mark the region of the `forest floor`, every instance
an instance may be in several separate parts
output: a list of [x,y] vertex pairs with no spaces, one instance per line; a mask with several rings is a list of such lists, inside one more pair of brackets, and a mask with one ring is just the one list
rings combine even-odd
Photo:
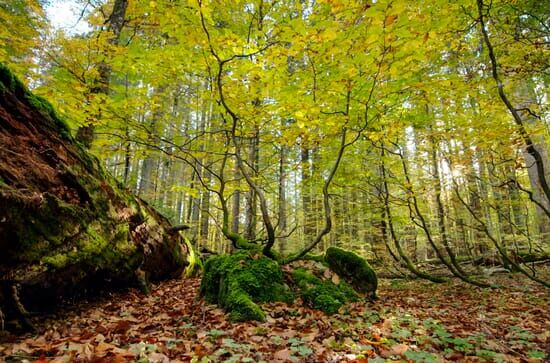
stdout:
[[[149,297],[133,290],[113,294],[100,300],[65,309],[56,315],[36,321],[40,334],[17,336],[3,336],[0,345],[0,361],[69,362],[240,362],[383,362],[391,361],[432,362],[452,361],[473,362],[541,362],[550,360],[550,291],[518,274],[500,274],[492,277],[495,282],[507,285],[505,289],[481,289],[456,281],[436,285],[425,281],[382,280],[379,289],[379,300],[373,303],[354,303],[331,317],[300,305],[272,304],[263,305],[268,314],[267,322],[230,323],[222,310],[197,298],[200,279],[172,280],[155,285]],[[550,267],[543,268],[545,277],[549,277]]]

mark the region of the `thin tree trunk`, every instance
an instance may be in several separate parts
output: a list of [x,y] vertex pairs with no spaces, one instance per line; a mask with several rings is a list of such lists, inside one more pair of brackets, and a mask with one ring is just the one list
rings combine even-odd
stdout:
[[[240,199],[241,193],[239,189],[236,189],[233,194],[232,199],[231,227],[231,232],[235,234],[239,234],[240,218]],[[235,164],[234,177],[237,181],[240,176],[239,168],[236,162]]]
[[[250,188],[246,195],[245,231],[244,236],[249,240],[256,240],[257,213],[257,197],[254,189]],[[250,143],[249,148],[249,153],[248,158],[252,176],[256,178],[259,165],[259,143],[260,139],[259,130],[255,130],[255,134]]]
[[[286,164],[287,152],[287,148],[285,145],[281,145],[280,149],[279,172],[278,204],[278,228],[280,235],[285,236],[287,232],[287,199],[286,195],[287,181]],[[285,237],[281,237],[279,242],[280,244],[280,251],[283,255],[286,250],[286,242],[287,242]]]
[[315,234],[315,222],[313,214],[312,191],[311,181],[312,173],[310,155],[310,151],[307,147],[302,147],[301,152],[301,162],[302,188],[301,192],[302,196],[303,226],[304,243],[307,244],[311,241]]
[[[125,20],[125,16],[129,1],[127,0],[115,0],[114,3],[112,12],[107,20],[108,27],[107,30],[112,32],[113,35],[109,41],[113,45],[118,45]],[[111,74],[111,67],[108,63],[108,60],[104,60],[99,63],[98,68],[99,77],[96,82],[96,83],[90,90],[90,94],[103,95],[108,95],[109,91],[110,78]],[[95,137],[95,125],[101,117],[101,109],[98,114],[92,115],[88,121],[89,123],[78,128],[76,138],[79,141],[88,148],[90,148]],[[109,60],[110,56],[105,51],[105,58]]]

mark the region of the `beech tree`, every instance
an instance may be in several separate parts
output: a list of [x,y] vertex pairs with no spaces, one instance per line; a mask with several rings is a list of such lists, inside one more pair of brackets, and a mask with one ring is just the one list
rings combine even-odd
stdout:
[[[50,99],[63,115],[71,115],[73,133],[94,128],[95,139],[91,147],[115,176],[177,223],[188,223],[197,246],[220,251],[259,245],[269,257],[282,250],[284,263],[333,246],[350,247],[384,266],[393,274],[412,274],[438,281],[423,264],[438,263],[463,280],[484,286],[462,269],[463,262],[500,263],[533,276],[521,263],[547,254],[550,220],[548,197],[548,120],[545,40],[548,35],[547,7],[536,1],[434,1],[424,5],[403,1],[265,1],[116,1],[103,3],[83,13],[93,29],[87,34],[55,34],[42,51],[37,75],[26,74],[38,93]],[[38,4],[4,10],[0,22],[16,14],[41,14]],[[21,33],[30,40],[41,32],[38,26],[32,34]],[[10,63],[23,66],[22,59],[13,56]]]

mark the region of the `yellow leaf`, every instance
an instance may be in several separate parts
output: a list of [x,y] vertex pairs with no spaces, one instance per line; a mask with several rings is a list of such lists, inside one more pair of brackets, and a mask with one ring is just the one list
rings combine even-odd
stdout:
[[396,20],[398,16],[396,15],[390,15],[386,17],[385,22],[385,26],[388,26],[394,23]]

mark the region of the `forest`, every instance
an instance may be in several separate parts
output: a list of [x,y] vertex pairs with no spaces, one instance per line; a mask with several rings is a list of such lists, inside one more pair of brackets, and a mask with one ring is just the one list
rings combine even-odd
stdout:
[[548,85],[550,81],[550,3],[538,0],[154,0],[0,0],[0,361],[13,362],[542,362],[550,360],[550,113]]

